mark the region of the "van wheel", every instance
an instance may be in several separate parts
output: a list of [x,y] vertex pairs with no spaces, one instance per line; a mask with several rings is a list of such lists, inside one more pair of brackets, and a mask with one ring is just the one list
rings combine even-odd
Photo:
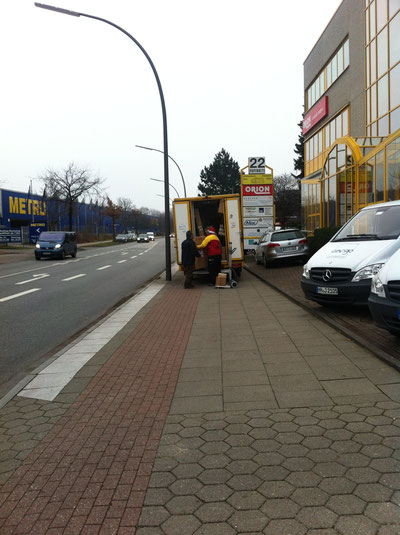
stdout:
[[265,255],[263,257],[263,264],[265,268],[269,268],[269,263]]
[[77,254],[77,251],[75,251],[75,252],[71,254],[72,258],[76,258]]
[[64,260],[66,256],[64,249],[61,253],[61,259]]
[[260,265],[261,263],[258,258],[259,257],[255,256],[255,261],[256,265]]
[[35,259],[38,261],[40,261],[41,257],[37,255],[35,255]]

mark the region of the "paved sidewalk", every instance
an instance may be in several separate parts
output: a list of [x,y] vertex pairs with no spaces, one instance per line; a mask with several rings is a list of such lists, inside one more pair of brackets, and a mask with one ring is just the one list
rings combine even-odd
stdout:
[[378,327],[374,324],[368,307],[350,307],[346,306],[324,307],[305,298],[300,284],[302,272],[302,266],[284,264],[272,266],[267,269],[261,265],[256,265],[254,257],[248,256],[246,260],[246,267],[251,272],[293,299],[328,321],[333,323],[373,350],[377,354],[392,361],[400,370],[400,348],[399,337],[393,335],[386,330]]
[[178,274],[128,325],[83,368],[51,404],[15,397],[0,412],[0,476],[4,485],[0,490],[0,534],[59,534],[226,535],[238,533],[285,535],[309,534],[318,535],[391,535],[400,534],[400,373],[245,271],[237,289],[220,290],[201,285],[191,291],[182,290],[182,275]]

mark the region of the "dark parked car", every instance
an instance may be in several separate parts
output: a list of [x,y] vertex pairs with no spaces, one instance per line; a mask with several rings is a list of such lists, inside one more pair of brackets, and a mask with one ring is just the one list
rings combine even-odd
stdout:
[[36,243],[34,252],[36,260],[40,260],[42,258],[59,258],[63,259],[70,254],[74,259],[77,254],[77,237],[75,232],[54,231],[54,232],[47,231],[41,233]]
[[149,243],[149,238],[147,234],[139,234],[138,239],[137,237],[137,242],[144,242]]

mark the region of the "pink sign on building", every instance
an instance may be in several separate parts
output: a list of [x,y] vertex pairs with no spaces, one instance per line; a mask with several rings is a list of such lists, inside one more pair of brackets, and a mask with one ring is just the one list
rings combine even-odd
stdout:
[[325,96],[317,102],[305,117],[303,120],[303,126],[302,131],[303,135],[307,133],[310,130],[321,120],[328,114],[328,96]]

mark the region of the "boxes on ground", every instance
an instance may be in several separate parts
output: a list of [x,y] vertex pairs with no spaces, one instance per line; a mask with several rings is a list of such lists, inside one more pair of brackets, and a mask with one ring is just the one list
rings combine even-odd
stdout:
[[227,281],[227,274],[225,273],[219,273],[216,279],[216,286],[225,286]]

